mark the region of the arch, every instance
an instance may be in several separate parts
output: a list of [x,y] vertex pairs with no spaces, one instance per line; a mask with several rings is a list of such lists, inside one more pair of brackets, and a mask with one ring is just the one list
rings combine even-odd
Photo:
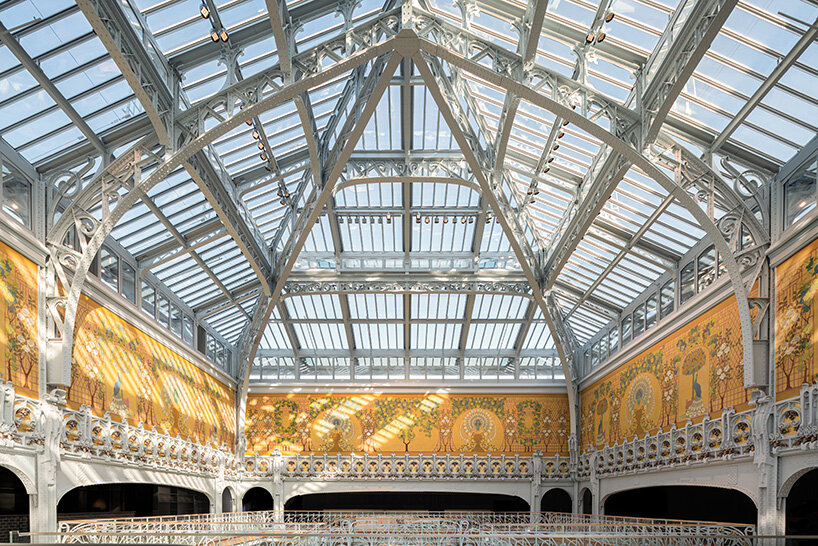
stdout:
[[29,494],[24,483],[15,471],[5,466],[0,466],[0,528],[7,538],[10,531],[27,532],[30,528],[30,507]]
[[234,508],[233,505],[233,501],[234,497],[233,492],[230,487],[226,487],[222,492],[221,499],[222,512],[233,512]]
[[580,510],[582,514],[593,514],[593,495],[590,489],[585,487],[580,494]]
[[265,488],[256,486],[258,487],[253,487],[244,493],[242,500],[242,511],[270,511],[274,510],[274,500],[272,494]]
[[[59,304],[66,308],[61,330],[63,337],[61,361],[64,375],[70,375],[73,333],[81,291],[92,261],[104,240],[118,221],[144,195],[177,167],[181,166],[198,151],[246,121],[288,100],[351,69],[361,66],[377,56],[395,51],[384,71],[385,75],[401,56],[410,56],[422,62],[421,50],[490,82],[495,83],[521,99],[545,109],[577,125],[576,126],[612,148],[674,195],[693,217],[698,221],[724,260],[735,293],[741,326],[745,384],[757,384],[753,365],[753,332],[747,291],[734,255],[721,231],[692,196],[670,179],[630,142],[628,142],[595,123],[594,121],[536,90],[417,36],[412,30],[402,29],[398,35],[342,60],[320,72],[306,77],[285,87],[252,104],[199,135],[161,163],[146,179],[141,181],[119,198],[116,207],[100,224],[72,203],[72,208],[66,211],[49,234],[48,241],[52,253],[51,261],[58,268],[69,263],[76,272],[64,298],[52,298],[55,306]],[[64,233],[73,222],[88,222],[84,235],[89,236],[81,255],[62,247]],[[239,391],[240,402],[246,395],[247,373],[244,370],[253,359],[261,336],[259,330],[252,333],[249,348],[240,350],[249,362],[241,362],[243,376]],[[306,225],[313,225],[336,181],[331,180],[314,201],[314,208],[306,218]],[[252,330],[258,314],[259,321],[267,319],[280,295],[280,285],[267,299],[265,312],[255,314],[249,325]],[[93,184],[84,189],[76,201],[88,201],[100,189]],[[569,373],[565,373],[569,398],[573,402],[575,396]],[[303,233],[294,244],[299,251],[309,233]],[[575,405],[570,406],[572,426],[577,423]],[[556,345],[565,367],[568,365],[560,343]],[[550,330],[556,333],[548,313],[544,313]],[[502,221],[505,233],[511,232],[506,219]],[[48,309],[52,319],[59,316],[55,309]],[[289,267],[285,264],[284,279]]]
[[735,488],[710,485],[661,485],[627,489],[606,496],[603,500],[604,513],[607,515],[709,521],[755,524],[757,520],[757,508],[755,502],[750,496]]
[[542,496],[540,504],[540,511],[547,512],[555,512],[570,513],[573,511],[572,504],[572,499],[570,493],[562,488],[556,487],[551,489],[550,489]]
[[29,495],[37,495],[37,490],[34,479],[14,461],[10,455],[4,454],[0,454],[0,467],[7,469],[15,475],[20,481]]
[[472,493],[450,491],[446,492],[425,491],[421,489],[416,491],[400,491],[384,492],[362,491],[336,492],[327,493],[321,492],[292,496],[286,502],[284,508],[285,512],[290,511],[358,510],[371,511],[477,511],[508,512],[529,512],[529,503],[520,497],[506,494]]
[[61,516],[70,518],[99,517],[103,514],[122,516],[144,517],[153,516],[209,513],[212,503],[210,497],[202,492],[182,487],[145,483],[116,482],[75,487],[61,496],[57,508],[58,519]]
[[785,510],[785,523],[786,535],[818,535],[818,519],[816,519],[816,506],[818,506],[818,468],[812,468],[798,473],[797,477],[787,487]]

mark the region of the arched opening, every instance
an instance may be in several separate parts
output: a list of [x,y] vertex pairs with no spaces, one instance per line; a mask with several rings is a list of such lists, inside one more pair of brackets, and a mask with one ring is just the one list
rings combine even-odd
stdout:
[[816,512],[818,505],[818,469],[813,469],[803,475],[795,482],[786,498],[786,535],[818,535],[818,518]]
[[3,541],[7,540],[11,531],[24,532],[29,531],[29,497],[23,483],[15,473],[4,467],[0,467],[0,536]]
[[593,514],[593,496],[589,488],[585,488],[582,493],[582,506],[581,506],[583,514]]
[[757,512],[754,502],[742,492],[731,489],[703,486],[657,486],[628,490],[613,494],[606,499],[604,505],[604,514],[609,515],[724,522],[755,524],[757,520]]
[[553,488],[546,492],[541,499],[541,511],[546,512],[553,512],[572,513],[572,500],[570,494],[562,488]]
[[272,496],[269,491],[261,487],[253,487],[244,494],[242,501],[242,507],[243,511],[270,511],[274,509],[274,501]]
[[62,497],[57,506],[58,520],[109,517],[142,517],[168,515],[198,514],[209,512],[210,503],[206,495],[200,492],[178,487],[150,484],[114,483],[79,487],[71,490]]
[[343,492],[341,493],[320,493],[297,496],[290,499],[285,503],[285,511],[361,510],[368,511],[467,511],[521,512],[530,510],[527,502],[516,496],[496,494],[442,492]]
[[233,512],[233,496],[230,488],[225,488],[222,494],[222,512]]

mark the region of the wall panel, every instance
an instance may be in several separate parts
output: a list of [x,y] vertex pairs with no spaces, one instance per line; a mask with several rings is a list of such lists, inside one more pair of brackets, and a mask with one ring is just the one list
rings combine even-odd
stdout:
[[39,366],[38,333],[38,266],[0,241],[0,361],[2,365],[0,372],[0,383],[11,381],[18,393],[35,398],[38,397]]
[[567,453],[568,433],[568,404],[566,395],[464,395],[436,393],[395,395],[377,394],[345,395],[313,394],[252,394],[248,397],[246,428],[248,453],[268,454],[276,448],[286,454],[315,452],[454,453],[531,453],[540,449],[544,454]]
[[581,391],[581,441],[583,447],[594,446],[599,447],[660,429],[667,430],[673,425],[720,415],[723,408],[734,406],[738,412],[748,407],[749,390],[743,388],[743,369],[740,326],[735,297],[730,297],[664,338],[633,359],[618,367]]
[[71,385],[67,392],[68,401],[75,407],[85,404],[98,414],[110,413],[115,419],[125,417],[134,424],[141,422],[148,428],[155,427],[174,436],[178,434],[199,441],[232,446],[234,441],[235,423],[234,413],[235,395],[234,391],[170,349],[87,297],[82,296],[78,310],[74,347]]

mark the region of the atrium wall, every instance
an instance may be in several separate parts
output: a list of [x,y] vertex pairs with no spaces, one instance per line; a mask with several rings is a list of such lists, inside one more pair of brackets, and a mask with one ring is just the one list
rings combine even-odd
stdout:
[[[575,451],[571,446],[567,396],[550,387],[539,392],[511,386],[500,392],[465,388],[330,392],[314,386],[297,392],[252,386],[247,405],[245,458],[234,456],[235,385],[225,374],[189,356],[173,337],[140,321],[139,311],[95,279],[90,279],[78,313],[72,382],[64,402],[54,399],[41,380],[45,369],[43,269],[46,253],[37,254],[37,240],[31,235],[25,245],[8,236],[0,245],[0,293],[2,297],[2,378],[9,381],[3,391],[2,420],[9,433],[0,445],[0,464],[20,479],[29,498],[31,528],[45,530],[57,525],[56,503],[73,489],[98,484],[140,483],[190,489],[206,495],[211,511],[219,511],[227,488],[240,508],[245,493],[256,487],[268,492],[279,514],[289,499],[317,492],[461,492],[512,495],[535,507],[558,490],[568,496],[575,511],[588,496],[590,511],[604,512],[606,500],[620,492],[679,484],[730,489],[746,495],[758,509],[760,530],[784,532],[787,495],[810,469],[818,468],[818,452],[813,447],[817,393],[814,339],[818,217],[780,239],[773,249],[768,280],[774,288],[770,359],[773,401],[757,400],[744,386],[738,319],[729,287],[714,285],[708,303],[640,341],[631,354],[621,353],[597,369],[580,384],[580,441]],[[768,441],[772,449],[758,449]]]

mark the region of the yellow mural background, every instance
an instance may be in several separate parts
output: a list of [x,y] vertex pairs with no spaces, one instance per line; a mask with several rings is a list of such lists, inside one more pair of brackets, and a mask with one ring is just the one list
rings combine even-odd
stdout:
[[235,395],[234,391],[154,339],[83,295],[78,308],[73,355],[71,385],[67,392],[67,400],[75,407],[86,404],[97,414],[108,412],[113,416],[126,417],[133,424],[142,423],[147,428],[156,427],[160,431],[218,445],[225,444],[231,449],[234,441],[235,425],[234,411]]
[[790,398],[798,395],[802,384],[815,382],[818,377],[818,362],[814,349],[816,315],[818,308],[815,304],[815,298],[818,291],[818,240],[815,240],[777,267],[776,272],[776,330],[775,339],[776,391],[778,399]]
[[599,447],[661,429],[667,430],[674,424],[680,425],[689,420],[695,422],[708,415],[714,417],[720,414],[723,408],[733,406],[739,411],[748,408],[749,390],[743,388],[743,369],[740,325],[735,298],[732,296],[658,342],[633,359],[617,368],[581,391],[580,402],[581,443],[583,447]]
[[38,333],[37,317],[38,313],[38,266],[0,241],[0,297],[2,301],[0,308],[0,361],[3,365],[0,371],[0,381],[4,383],[8,381],[12,382],[17,392],[34,398],[38,397],[39,366]]
[[539,449],[545,454],[568,453],[569,420],[567,395],[555,394],[507,395],[465,395],[436,393],[430,394],[380,395],[376,394],[348,395],[313,394],[252,394],[248,397],[246,427],[247,453],[269,454],[276,448],[286,454],[315,452],[450,453],[531,453]]

